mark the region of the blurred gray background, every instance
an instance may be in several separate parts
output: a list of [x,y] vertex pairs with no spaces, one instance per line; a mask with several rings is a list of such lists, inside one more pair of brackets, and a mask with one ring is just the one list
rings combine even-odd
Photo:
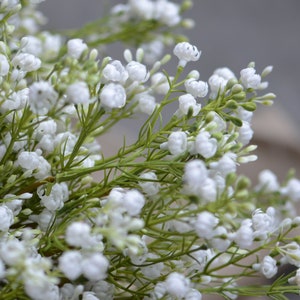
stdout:
[[[300,134],[298,129],[300,125],[300,32],[300,0],[293,0],[194,0],[194,7],[185,14],[185,18],[192,18],[197,22],[194,29],[184,31],[189,37],[192,43],[202,50],[202,55],[199,61],[190,65],[200,71],[202,80],[207,80],[214,70],[218,67],[226,66],[232,69],[236,74],[251,61],[255,61],[257,71],[261,72],[266,65],[274,65],[274,70],[268,78],[270,84],[268,91],[274,92],[277,96],[276,103],[272,109],[260,109],[262,117],[256,123],[258,128],[258,144],[264,144],[259,148],[266,150],[258,163],[258,169],[269,167],[279,172],[285,172],[291,167],[295,167],[300,171]],[[108,12],[111,6],[127,1],[107,0],[47,0],[41,4],[40,8],[48,18],[47,29],[65,29],[79,27],[85,23],[96,19]],[[117,59],[122,59],[116,48],[110,50],[109,55]],[[127,129],[129,133],[134,125],[128,123]],[[272,161],[267,163],[267,159],[272,156]],[[127,131],[125,126],[121,132]],[[287,152],[292,149],[293,153]],[[284,158],[281,153],[285,153]]]

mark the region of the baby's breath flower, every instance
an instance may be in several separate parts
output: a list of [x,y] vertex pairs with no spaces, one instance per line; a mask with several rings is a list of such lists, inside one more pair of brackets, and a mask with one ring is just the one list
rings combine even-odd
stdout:
[[77,279],[82,273],[82,256],[80,252],[75,250],[71,250],[69,251],[65,251],[59,258],[59,267],[60,269],[68,279],[73,280]]
[[250,67],[248,68],[242,69],[240,73],[241,77],[241,81],[242,83],[245,87],[246,88],[258,89],[260,87],[261,83],[261,76],[258,74],[256,74],[256,70],[254,68]]
[[192,116],[197,116],[201,109],[201,104],[199,104],[197,103],[195,98],[190,94],[183,94],[185,95],[181,95],[178,99],[179,103],[179,109],[176,113],[177,116],[180,117],[183,115],[188,115],[188,114],[191,109],[192,113]]
[[[139,184],[141,187],[144,193],[145,193],[150,196],[155,195],[159,192],[160,188],[160,184],[158,183],[158,179],[155,173],[153,172],[147,172],[140,175],[140,178],[146,180],[144,181],[140,181]],[[150,181],[147,181],[148,180]]]
[[29,104],[31,111],[39,115],[44,115],[48,113],[55,105],[57,101],[58,94],[57,93],[49,82],[45,81],[37,81],[32,84],[29,88]]
[[0,54],[0,76],[6,76],[8,74],[10,67],[9,63],[6,56],[2,54]]
[[173,51],[174,55],[178,56],[179,62],[178,66],[183,67],[190,61],[195,61],[199,60],[201,53],[201,51],[198,51],[197,47],[192,45],[187,42],[181,42],[176,45]]
[[197,81],[193,78],[189,78],[191,79],[186,80],[184,84],[187,92],[195,97],[204,97],[207,95],[208,91],[208,85],[206,82],[202,81]]
[[134,61],[130,61],[126,66],[126,70],[128,73],[129,77],[132,81],[136,81],[140,83],[146,82],[148,80],[149,76],[149,74],[145,65],[141,64],[140,62]]
[[87,257],[84,257],[82,261],[82,272],[85,277],[92,281],[94,281],[103,280],[107,275],[106,273],[109,266],[109,263],[106,257],[101,253],[95,253]]
[[80,81],[78,82],[76,82],[68,86],[66,91],[67,99],[70,102],[74,104],[86,104],[90,102],[90,94],[88,86],[87,86],[86,82]]
[[115,83],[109,83],[105,85],[101,91],[100,96],[101,104],[106,107],[109,108],[122,108],[126,103],[126,93],[124,88],[121,84]]
[[173,156],[174,155],[180,155],[184,153],[187,149],[187,135],[186,133],[181,131],[176,131],[178,132],[173,132],[169,135],[167,144],[167,148]]
[[75,38],[77,39],[72,39],[67,42],[67,47],[68,55],[73,58],[78,59],[79,59],[83,52],[88,49],[87,45],[84,43],[82,39],[79,39]]
[[194,150],[195,148],[195,152],[201,155],[205,158],[210,158],[214,156],[217,150],[217,141],[215,138],[211,138],[211,137],[210,133],[206,131],[202,131],[196,136]]
[[120,61],[116,60],[107,64],[104,68],[102,72],[103,77],[105,82],[107,82],[111,81],[116,82],[125,83],[128,78],[128,73],[127,71]]
[[12,210],[5,205],[1,205],[0,208],[0,231],[4,232],[8,230],[13,223],[14,219],[14,216]]
[[25,72],[30,72],[38,70],[41,66],[41,60],[35,56],[29,53],[22,53],[24,52],[17,54],[12,60],[12,62],[13,66]]
[[175,272],[171,273],[171,275],[170,273],[165,282],[166,290],[168,294],[175,297],[180,299],[181,298],[186,297],[187,292],[188,294],[190,284],[190,280],[187,278],[182,274]]

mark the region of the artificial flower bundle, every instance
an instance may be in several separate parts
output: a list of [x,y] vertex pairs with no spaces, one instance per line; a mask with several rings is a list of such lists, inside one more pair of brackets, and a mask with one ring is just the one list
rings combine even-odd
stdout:
[[[237,166],[255,160],[255,145],[250,144],[253,134],[251,120],[257,104],[270,105],[275,97],[273,93],[262,93],[269,85],[264,79],[273,69],[269,65],[259,74],[252,62],[237,75],[227,68],[218,68],[207,80],[200,78],[199,70],[184,71],[200,58],[201,52],[175,32],[178,27],[191,25],[192,21],[183,19],[182,14],[192,4],[186,0],[180,5],[167,0],[131,0],[113,7],[110,15],[65,35],[39,30],[45,19],[37,9],[38,1],[0,1],[1,26],[0,57],[0,116],[1,130],[0,153],[1,180],[0,229],[0,299],[94,300],[99,299],[205,299],[208,294],[221,299],[236,299],[240,296],[268,296],[274,299],[285,299],[285,293],[299,294],[300,274],[300,248],[297,232],[300,221],[295,208],[300,198],[300,181],[289,174],[282,184],[270,170],[263,170],[259,175],[257,185],[253,186],[247,177],[237,174]],[[110,135],[110,129],[122,120],[134,117],[145,120],[133,144],[125,144],[110,156],[102,154],[101,145]],[[124,49],[124,59],[104,56],[105,46],[119,40],[132,49]],[[283,265],[291,264],[297,270],[274,279]],[[170,74],[162,68],[171,58],[177,65],[176,74]],[[272,279],[270,284],[248,283],[245,279],[254,277]],[[162,115],[174,103],[178,106],[168,121]],[[173,45],[173,54],[163,56],[163,47]]]

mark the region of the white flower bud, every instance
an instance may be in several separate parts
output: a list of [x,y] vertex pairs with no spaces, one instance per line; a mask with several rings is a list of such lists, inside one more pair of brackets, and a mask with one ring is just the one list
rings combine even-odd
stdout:
[[41,60],[33,55],[28,53],[19,53],[12,59],[12,63],[14,67],[17,67],[26,72],[30,72],[38,70],[41,66]]
[[181,42],[176,45],[173,51],[174,55],[178,56],[179,62],[178,66],[183,67],[190,61],[195,61],[199,60],[201,53],[201,51],[199,52],[196,46],[194,46],[187,42]]
[[129,77],[132,81],[136,81],[141,83],[147,81],[149,77],[149,74],[147,70],[146,66],[136,61],[131,61],[126,65],[126,69],[129,75]]
[[195,140],[195,152],[201,155],[205,158],[210,158],[215,155],[215,154],[217,150],[217,141],[215,138],[211,138],[210,133],[206,131],[201,131],[197,136]]
[[240,71],[241,78],[241,81],[244,86],[248,89],[248,88],[257,89],[260,87],[261,83],[261,76],[258,74],[256,74],[256,70],[253,68],[246,68]]
[[87,49],[88,49],[87,45],[84,43],[82,39],[72,39],[67,42],[67,52],[70,57],[77,59],[79,59],[83,52]]
[[126,103],[126,93],[124,88],[121,84],[113,83],[109,83],[104,86],[101,91],[100,96],[101,104],[106,107],[111,108],[122,108]]
[[0,76],[6,76],[8,74],[9,70],[10,67],[7,59],[5,55],[1,54],[0,55]]
[[89,89],[86,83],[87,82],[79,81],[69,85],[66,91],[67,99],[68,101],[74,104],[82,104],[89,103],[90,101],[90,96]]
[[262,263],[260,265],[260,271],[265,277],[269,279],[276,275],[278,270],[277,266],[276,265],[277,263],[275,259],[274,259],[270,256],[265,256],[263,259]]
[[[160,186],[160,184],[156,181],[158,180],[156,174],[153,172],[148,172],[141,175],[140,176],[141,179],[145,179],[145,181],[140,181],[139,184],[141,187],[144,193],[151,196],[151,195],[155,195],[159,192]],[[147,181],[148,180],[150,181]]]
[[168,149],[172,155],[179,155],[184,153],[187,149],[187,137],[186,133],[181,131],[176,131],[178,132],[172,132],[169,137],[168,139],[167,146],[168,144]]
[[197,81],[192,78],[191,78],[187,80],[186,80],[184,84],[187,92],[195,97],[204,97],[207,95],[208,91],[208,85],[206,82],[202,81]]
[[192,116],[197,116],[201,109],[201,104],[197,103],[195,98],[190,94],[183,94],[185,95],[181,95],[178,99],[179,103],[179,109],[177,113],[178,117],[180,117],[183,115],[187,115],[190,109],[193,111]]

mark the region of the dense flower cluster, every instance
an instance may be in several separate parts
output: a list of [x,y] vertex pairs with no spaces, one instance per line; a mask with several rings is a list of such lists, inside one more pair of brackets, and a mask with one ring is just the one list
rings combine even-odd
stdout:
[[[183,69],[200,58],[201,51],[186,41],[176,43],[173,53],[178,62],[177,72],[172,76],[160,68],[171,59],[171,55],[162,56],[163,44],[174,43],[177,37],[171,30],[183,24],[182,13],[190,3],[186,0],[180,5],[167,0],[132,0],[114,7],[109,18],[102,20],[105,33],[92,23],[68,37],[38,30],[45,18],[36,9],[39,0],[24,1],[15,0],[0,2],[0,124],[1,128],[0,151],[0,265],[1,299],[95,300],[100,299],[174,299],[201,300],[207,294],[218,294],[228,299],[235,299],[240,295],[277,295],[300,292],[300,245],[294,230],[300,226],[296,206],[300,199],[300,181],[289,175],[282,184],[271,170],[263,170],[258,177],[258,182],[254,187],[248,178],[237,174],[238,165],[256,160],[255,146],[250,144],[253,134],[251,120],[257,104],[270,105],[275,96],[271,93],[259,95],[269,84],[263,80],[272,70],[271,65],[258,74],[252,62],[236,76],[229,68],[218,68],[206,81],[201,79],[198,70],[193,70],[183,77]],[[101,152],[101,145],[109,136],[109,129],[124,118],[145,118],[134,144],[126,145],[106,156]],[[281,266],[294,265],[298,270],[268,285],[246,288],[239,285],[239,279],[261,275],[268,279],[275,277]],[[116,59],[102,55],[99,47],[114,41],[117,36],[122,42],[141,46],[134,52],[126,48],[123,58]],[[177,107],[168,121],[162,120],[162,112],[173,102]],[[142,40],[137,40],[136,30],[143,30]]]

